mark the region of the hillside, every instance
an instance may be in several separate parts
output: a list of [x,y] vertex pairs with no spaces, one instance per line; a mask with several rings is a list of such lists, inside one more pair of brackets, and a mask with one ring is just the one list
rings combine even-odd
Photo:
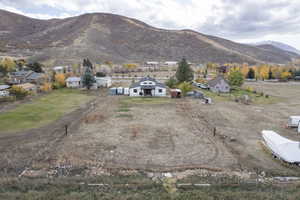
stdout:
[[300,50],[297,49],[291,46],[284,43],[273,41],[260,41],[262,42],[253,43],[252,45],[256,46],[265,45],[271,45],[282,50],[292,52],[297,54],[300,55]]
[[177,60],[184,57],[193,62],[209,62],[209,61],[222,63],[229,62],[238,62],[259,63],[263,62],[278,63],[286,63],[299,56],[293,54],[289,54],[281,51],[273,50],[237,43],[217,37],[206,35],[190,30],[167,30],[155,28],[137,20],[117,15],[102,13],[89,14],[63,19],[41,20],[34,19],[12,13],[0,9],[0,48],[3,55],[7,55],[19,57],[24,56],[31,57],[31,59],[50,62],[54,64],[61,64],[77,62],[81,61],[83,57],[88,57],[94,61],[104,61],[109,60],[115,63],[130,62],[141,62],[149,60]]

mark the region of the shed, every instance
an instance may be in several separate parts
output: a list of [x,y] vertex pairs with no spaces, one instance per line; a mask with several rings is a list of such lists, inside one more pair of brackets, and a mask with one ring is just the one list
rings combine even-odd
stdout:
[[290,116],[288,122],[288,127],[298,127],[300,120],[300,116]]
[[181,98],[182,92],[180,89],[172,89],[170,90],[171,98]]
[[123,87],[118,87],[117,90],[117,95],[123,95]]
[[109,91],[109,95],[113,95],[111,96],[117,95],[117,88],[113,87],[115,88],[110,88]]

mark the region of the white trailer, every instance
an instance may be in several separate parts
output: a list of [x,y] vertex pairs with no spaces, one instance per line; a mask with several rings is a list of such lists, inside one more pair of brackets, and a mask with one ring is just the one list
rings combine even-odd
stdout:
[[300,120],[300,116],[290,116],[288,122],[288,127],[293,127],[294,128],[298,127]]

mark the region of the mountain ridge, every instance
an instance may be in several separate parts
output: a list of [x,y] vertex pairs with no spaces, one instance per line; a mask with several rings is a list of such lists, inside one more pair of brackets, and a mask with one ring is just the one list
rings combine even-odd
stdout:
[[300,57],[275,50],[268,49],[237,43],[218,37],[203,34],[193,30],[170,30],[157,28],[135,19],[119,15],[107,13],[91,13],[63,19],[57,19],[41,20],[27,17],[2,10],[0,10],[0,36],[2,55],[25,56],[38,61],[50,62],[54,64],[72,63],[81,61],[83,57],[89,57],[95,61],[112,61],[117,63],[132,62],[143,62],[149,60],[177,60],[184,57],[193,62],[216,62],[220,63],[233,62],[241,63],[246,62],[251,64],[260,63],[286,63]]

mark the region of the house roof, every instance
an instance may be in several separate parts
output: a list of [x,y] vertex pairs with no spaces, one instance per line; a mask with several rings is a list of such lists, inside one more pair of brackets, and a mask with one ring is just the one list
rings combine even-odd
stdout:
[[5,90],[10,88],[10,86],[8,85],[0,85],[0,90]]
[[[140,81],[132,84],[131,84],[130,88],[133,88],[141,86],[140,84],[142,83],[140,82],[149,81],[155,82],[155,86],[162,87],[162,88],[166,88],[167,87],[163,84],[159,82],[155,79],[148,76],[147,77],[143,77],[143,78],[139,80]],[[143,87],[145,87],[144,84]]]
[[15,72],[13,72],[11,74],[12,76],[21,77],[25,77],[35,72],[31,71],[30,69],[29,71],[23,70]]
[[45,75],[42,73],[38,73],[34,72],[30,74],[27,78],[27,79],[34,80],[38,79],[43,77]]
[[79,77],[70,77],[65,80],[68,82],[77,82],[81,81],[81,78]]
[[215,78],[209,81],[208,80],[208,85],[211,87],[213,87],[217,85],[222,79],[223,81],[224,79],[225,83],[229,84],[225,78],[222,76],[220,75]]
[[15,86],[21,87],[26,90],[26,89],[30,89],[36,87],[36,85],[35,84],[27,83],[23,83],[25,84],[20,84]]

